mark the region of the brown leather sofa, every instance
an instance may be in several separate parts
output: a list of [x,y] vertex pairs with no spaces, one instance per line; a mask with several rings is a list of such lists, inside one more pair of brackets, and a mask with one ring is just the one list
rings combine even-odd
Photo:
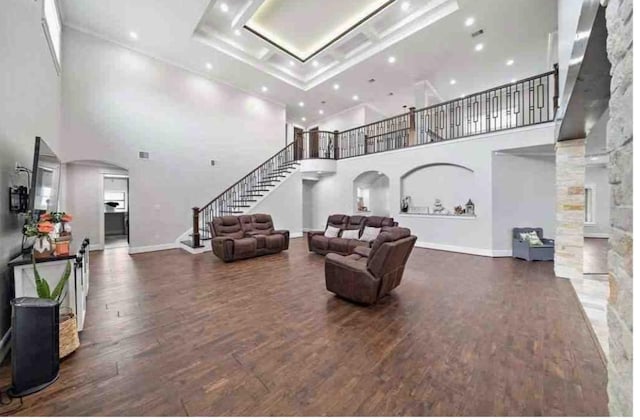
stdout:
[[337,295],[352,301],[365,304],[373,304],[400,284],[406,263],[417,239],[407,228],[394,227],[388,228],[377,237],[371,248],[363,247],[354,248],[354,253],[347,256],[343,256],[333,253],[329,253],[325,261],[325,272],[326,288]]
[[208,224],[212,237],[212,250],[215,255],[226,262],[277,253],[289,248],[289,230],[275,230],[270,214],[254,214],[250,215],[213,217],[213,221]]
[[357,215],[351,216],[340,214],[329,215],[326,225],[325,231],[311,231],[307,233],[308,250],[323,255],[325,255],[331,252],[343,255],[348,255],[352,253],[355,248],[359,246],[370,247],[373,242],[365,242],[358,239],[347,239],[342,237],[330,238],[324,236],[327,227],[331,226],[341,228],[340,237],[344,230],[359,230],[358,237],[361,235],[365,227],[373,227],[386,229],[388,227],[398,226],[391,217],[371,216],[363,216]]

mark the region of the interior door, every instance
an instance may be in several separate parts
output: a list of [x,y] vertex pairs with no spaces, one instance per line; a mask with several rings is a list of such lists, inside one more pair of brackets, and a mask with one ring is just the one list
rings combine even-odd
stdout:
[[310,146],[309,144],[310,150],[310,157],[313,158],[318,158],[319,156],[319,127],[315,127],[309,130]]
[[294,158],[295,160],[299,160],[303,159],[303,129],[298,127],[294,127]]

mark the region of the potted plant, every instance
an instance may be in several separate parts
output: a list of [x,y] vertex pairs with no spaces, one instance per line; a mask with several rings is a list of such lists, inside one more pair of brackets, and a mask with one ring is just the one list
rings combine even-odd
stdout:
[[[80,346],[75,315],[70,308],[66,308],[70,311],[60,314],[59,329],[59,356],[61,359],[76,350]],[[71,273],[71,262],[68,260],[62,276],[52,291],[46,279],[41,277],[37,269],[35,256],[34,254],[32,261],[36,286],[36,291],[39,298],[53,300],[61,304],[67,293],[63,293],[70,277]]]
[[70,242],[72,238],[71,233],[71,226],[72,216],[64,212],[51,212],[42,214],[39,219],[40,223],[49,222],[53,224],[54,229],[51,235],[55,243],[55,255],[68,255],[70,251]]
[[36,237],[33,247],[33,255],[35,259],[48,258],[52,256],[55,250],[55,243],[52,237],[52,233],[54,232],[54,224],[46,220],[40,220],[42,221],[26,223],[23,229],[24,236],[29,237]]

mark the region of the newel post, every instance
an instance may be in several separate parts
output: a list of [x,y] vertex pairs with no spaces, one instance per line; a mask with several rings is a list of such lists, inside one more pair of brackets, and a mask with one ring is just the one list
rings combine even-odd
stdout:
[[554,114],[554,116],[557,111],[559,106],[559,67],[557,62],[555,65],[554,63],[554,94],[553,98]]
[[339,137],[339,132],[338,130],[334,130],[333,134],[334,136],[333,142],[334,152],[334,159],[339,159],[339,143],[338,145]]
[[409,133],[408,142],[410,146],[417,144],[417,136],[415,118],[415,112],[416,108],[414,107],[410,107],[409,120]]
[[200,247],[200,239],[199,216],[200,210],[197,206],[192,208],[193,212],[193,247],[196,248]]

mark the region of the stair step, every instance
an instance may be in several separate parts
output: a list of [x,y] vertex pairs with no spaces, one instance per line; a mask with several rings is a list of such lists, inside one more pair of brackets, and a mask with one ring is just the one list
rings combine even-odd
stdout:
[[[261,197],[264,195],[260,194],[249,194],[245,195],[241,195],[240,197]],[[258,201],[256,200],[247,200],[250,201]]]
[[262,182],[256,183],[256,186],[261,187],[275,187],[275,184],[273,184],[268,182],[262,183],[264,182]]
[[250,191],[255,192],[268,192],[271,190],[265,189],[253,189]]
[[250,199],[248,200],[235,200],[232,202],[237,203],[245,203],[251,202],[255,202],[259,201],[254,199]]

